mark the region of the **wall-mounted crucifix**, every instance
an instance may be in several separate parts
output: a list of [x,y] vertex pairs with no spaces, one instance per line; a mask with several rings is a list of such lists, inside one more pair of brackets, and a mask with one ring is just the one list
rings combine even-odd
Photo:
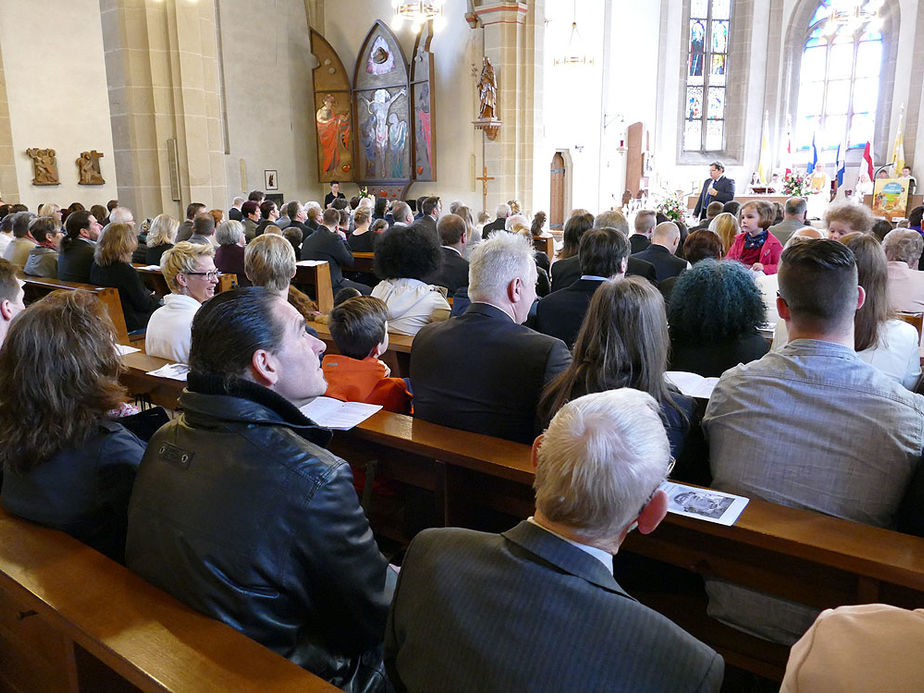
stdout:
[[481,181],[483,185],[483,202],[482,209],[486,211],[487,209],[487,187],[488,181],[496,179],[493,177],[489,177],[487,174],[487,170],[486,166],[483,166],[483,175],[480,177],[476,177],[475,181],[476,180]]

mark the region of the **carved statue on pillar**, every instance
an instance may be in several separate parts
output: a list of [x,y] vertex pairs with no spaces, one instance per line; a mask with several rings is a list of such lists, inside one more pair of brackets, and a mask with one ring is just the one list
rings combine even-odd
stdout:
[[484,57],[481,75],[476,87],[478,91],[480,103],[479,118],[473,123],[477,129],[483,130],[489,139],[493,141],[496,137],[502,123],[496,118],[497,106],[497,85],[495,71],[489,57]]
[[82,152],[76,161],[79,171],[79,179],[78,184],[83,185],[102,185],[106,181],[102,178],[99,160],[105,155],[95,150]]
[[33,167],[33,185],[57,185],[60,183],[58,173],[55,150],[50,148],[45,149],[35,148],[28,148],[25,153],[32,159]]
[[497,87],[494,69],[489,58],[484,57],[481,76],[477,86],[479,90],[480,106],[479,118],[483,119],[494,119],[496,108],[496,93]]

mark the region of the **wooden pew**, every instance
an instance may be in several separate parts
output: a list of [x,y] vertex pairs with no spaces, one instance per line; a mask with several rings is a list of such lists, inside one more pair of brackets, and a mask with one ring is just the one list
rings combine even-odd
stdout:
[[533,237],[533,246],[535,250],[544,252],[551,261],[554,257],[555,252],[554,247],[554,239],[551,237],[546,238],[542,237]]
[[[393,377],[409,377],[409,366],[410,356],[413,340],[411,336],[389,333],[389,347],[385,354],[380,357],[390,368]],[[311,323],[317,332],[319,337],[327,346],[325,353],[334,354],[340,353],[334,341],[327,324],[319,323]]]
[[118,289],[98,286],[55,279],[24,276],[24,285],[25,303],[29,304],[56,290],[73,290],[82,289],[95,293],[103,303],[115,329],[116,341],[120,344],[126,345],[130,343],[126,324],[120,301]]
[[374,265],[374,253],[370,252],[354,252],[354,266],[349,270],[371,275],[375,278]]
[[65,534],[13,517],[0,509],[0,690],[27,692],[32,691],[272,691],[333,692],[339,690],[226,625],[190,609],[116,563]]
[[[857,603],[882,602],[913,609],[924,603],[924,539],[752,498],[736,524],[732,528],[669,514],[653,535],[630,534],[622,550],[709,577],[716,577],[819,608]],[[375,459],[378,476],[431,492],[438,525],[480,527],[486,511],[514,519],[527,517],[533,511],[532,474],[529,446],[483,435],[451,429],[410,417],[381,411],[348,432],[336,432],[330,448],[359,469]],[[777,680],[782,675],[789,649],[738,632],[705,616],[705,603],[695,595],[635,595],[723,653],[729,663]],[[161,397],[177,396],[184,384],[176,382],[159,392]],[[130,366],[141,365],[140,354],[131,354],[124,359]],[[143,381],[152,377],[134,374]]]
[[[141,277],[147,289],[154,292],[156,295],[161,296],[171,293],[165,278],[160,270],[147,269],[148,265],[134,264],[133,265]],[[216,293],[233,289],[237,286],[237,275],[232,273],[222,274],[221,275],[215,289]]]
[[318,308],[321,313],[329,313],[333,308],[333,293],[329,266],[326,261],[319,264],[308,266],[298,263],[296,267],[296,274],[292,282],[295,285],[310,285],[314,287]]

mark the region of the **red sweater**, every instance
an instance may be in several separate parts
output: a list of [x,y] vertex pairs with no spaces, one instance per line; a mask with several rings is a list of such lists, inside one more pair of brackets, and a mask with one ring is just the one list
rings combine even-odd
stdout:
[[[760,262],[764,267],[763,272],[766,274],[773,274],[777,273],[777,267],[783,247],[779,240],[772,234],[768,233],[767,238],[760,249],[759,258],[756,262]],[[745,252],[755,252],[753,251],[745,251],[744,244],[747,233],[741,233],[736,236],[734,241],[725,258],[741,261]]]
[[386,367],[380,360],[370,357],[360,360],[337,354],[324,355],[321,366],[329,387],[324,395],[343,401],[350,401],[381,405],[388,411],[404,414],[412,414],[411,396],[404,379],[386,377]]

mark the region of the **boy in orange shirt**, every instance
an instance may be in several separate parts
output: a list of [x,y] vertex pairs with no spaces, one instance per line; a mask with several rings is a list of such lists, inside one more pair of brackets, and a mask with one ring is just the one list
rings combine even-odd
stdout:
[[386,351],[388,346],[387,311],[385,304],[381,299],[369,296],[359,296],[346,300],[335,307],[330,314],[329,329],[340,354],[328,354],[323,357],[322,368],[328,387],[325,395],[340,400],[382,405],[388,411],[404,414],[412,413],[411,396],[404,379],[389,377],[389,369],[378,357]]

